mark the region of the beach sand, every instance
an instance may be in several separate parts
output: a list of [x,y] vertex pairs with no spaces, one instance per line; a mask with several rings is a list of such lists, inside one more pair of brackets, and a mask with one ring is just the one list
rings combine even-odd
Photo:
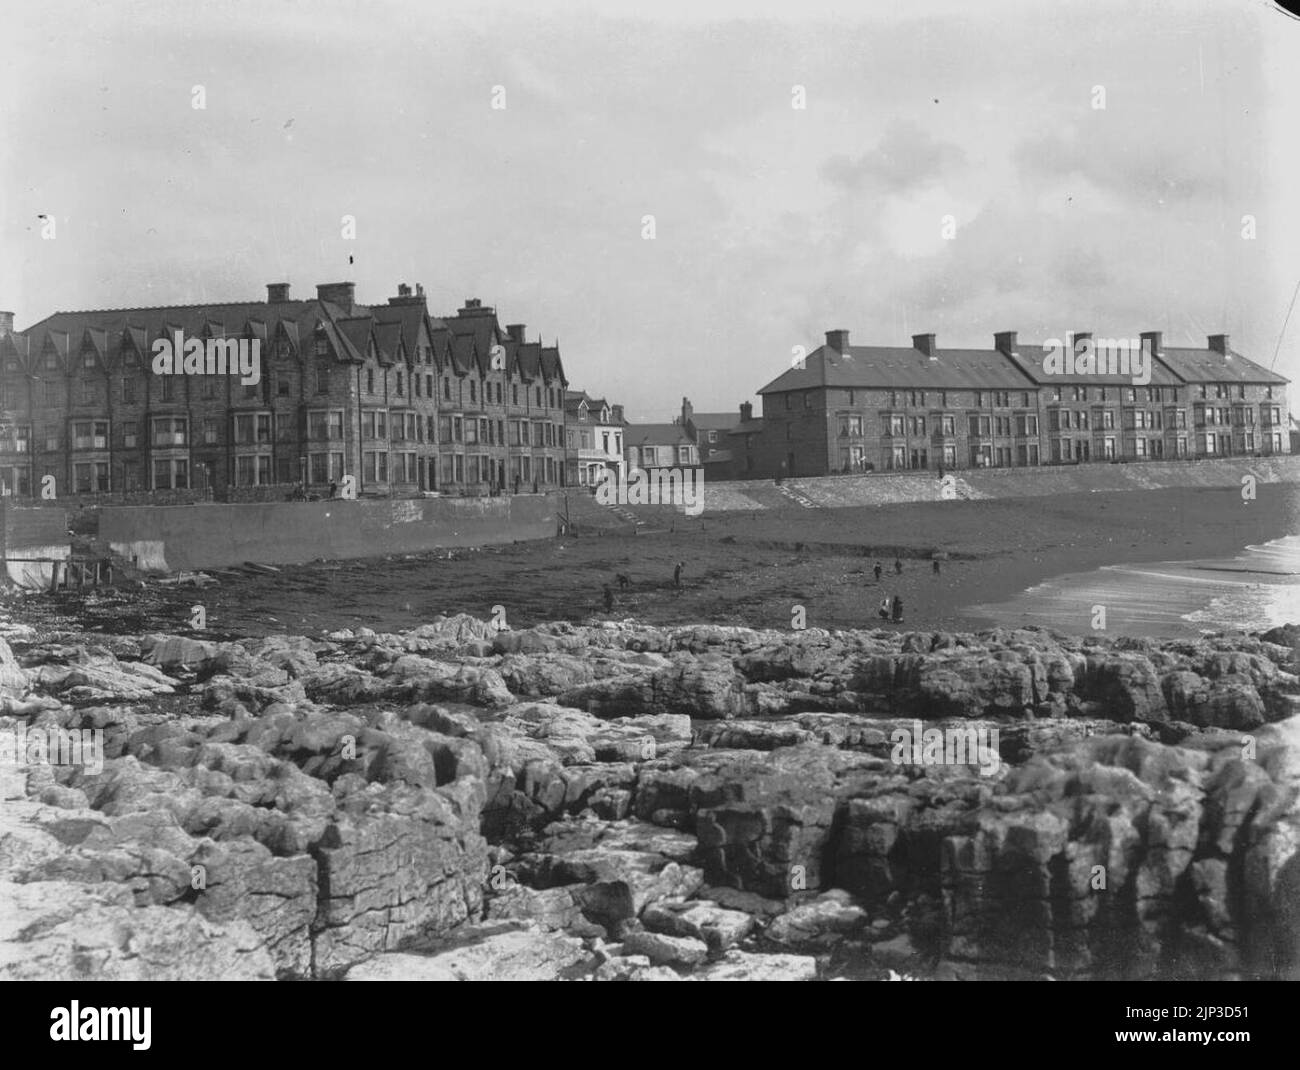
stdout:
[[[1036,623],[1082,634],[1091,632],[1091,604],[1107,599],[1110,634],[1144,634],[1143,612],[1179,590],[1175,606],[1151,615],[1152,634],[1179,633],[1168,624],[1196,607],[1188,585],[1131,574],[1097,577],[1094,570],[1108,566],[1196,560],[1220,562],[1238,557],[1246,547],[1300,533],[1300,486],[1261,483],[1256,501],[1244,502],[1238,489],[1177,489],[996,500],[919,503],[856,509],[730,514],[678,521],[676,533],[579,536],[493,549],[290,566],[273,575],[225,575],[210,589],[168,588],[8,600],[8,616],[47,629],[63,621],[109,632],[150,630],[185,632],[192,604],[204,604],[212,637],[281,633],[318,634],[345,627],[396,630],[414,627],[438,614],[464,612],[487,619],[499,605],[516,629],[547,620],[632,617],[656,624],[718,623],[789,629],[800,605],[808,627],[972,630],[1001,624]],[[1061,576],[1081,598],[1063,600],[1046,615],[1020,598],[1024,590]],[[896,594],[904,598],[904,624],[881,624],[875,613],[882,598]],[[603,586],[608,583],[617,597],[613,613],[604,612]],[[675,562],[685,562],[682,592],[672,588]],[[936,551],[950,555],[935,576],[929,558]],[[631,589],[622,592],[614,581],[619,572],[631,578]],[[870,572],[877,559],[886,570],[878,585]],[[1087,584],[1110,583],[1102,600]],[[896,553],[905,563],[901,576],[892,571]]]

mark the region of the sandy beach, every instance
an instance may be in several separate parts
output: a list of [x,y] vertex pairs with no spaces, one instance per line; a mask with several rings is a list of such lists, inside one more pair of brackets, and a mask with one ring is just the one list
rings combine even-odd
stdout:
[[[1139,613],[1157,595],[1127,596],[1137,577],[1112,567],[1195,561],[1230,561],[1249,547],[1300,532],[1300,492],[1293,484],[1260,485],[1258,499],[1246,504],[1235,489],[1183,489],[1138,493],[1099,493],[1028,499],[918,503],[873,508],[723,515],[679,522],[673,534],[583,535],[495,549],[308,564],[261,575],[217,574],[218,584],[205,588],[148,586],[147,590],[9,598],[9,617],[44,628],[74,621],[89,628],[186,631],[192,604],[205,605],[209,633],[233,636],[294,632],[320,634],[346,626],[389,630],[414,627],[440,613],[466,612],[488,619],[499,605],[513,628],[555,619],[634,618],[657,624],[709,622],[759,627],[790,627],[797,606],[803,606],[808,628],[879,627],[876,609],[883,597],[902,596],[907,629],[973,630],[999,623],[1038,623],[1066,631],[1089,632],[1095,591],[1082,591],[1080,576],[1107,586],[1108,628],[1119,634],[1178,634],[1168,621],[1196,608],[1183,583],[1177,612]],[[1023,602],[1022,591],[1059,578],[1080,597],[1049,613]],[[672,585],[676,562],[684,562],[682,591]],[[615,606],[606,614],[602,589],[610,584]],[[936,576],[930,560],[935,553],[947,554]],[[878,585],[871,571],[877,560],[885,571]],[[626,591],[615,582],[619,573],[631,581]]]

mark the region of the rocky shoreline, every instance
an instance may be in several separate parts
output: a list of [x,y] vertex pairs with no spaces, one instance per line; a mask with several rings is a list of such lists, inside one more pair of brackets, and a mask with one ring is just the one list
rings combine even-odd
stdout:
[[[338,631],[320,641],[290,636],[215,643],[196,635],[13,634],[0,644],[0,731],[101,730],[103,769],[45,763],[0,766],[0,976],[6,979],[415,978],[618,980],[891,978],[1300,978],[1300,628],[1177,642],[1072,638],[1029,629],[952,634],[557,623],[502,633],[463,614],[398,634]],[[929,727],[998,731],[995,765],[899,763],[894,734],[920,722]]]

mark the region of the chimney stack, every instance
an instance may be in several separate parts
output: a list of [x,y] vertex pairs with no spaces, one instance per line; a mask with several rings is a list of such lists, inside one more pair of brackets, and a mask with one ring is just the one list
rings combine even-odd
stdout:
[[1156,331],[1148,331],[1140,333],[1140,337],[1143,349],[1151,352],[1153,356],[1159,356],[1162,352],[1162,332]]
[[1208,348],[1227,357],[1230,357],[1229,335],[1225,334],[1217,334],[1207,336]]
[[525,343],[525,324],[518,323],[507,325],[507,331],[508,337],[512,340],[520,344]]
[[932,333],[912,335],[913,347],[921,352],[931,359],[937,359],[935,341],[936,335]]
[[1004,331],[995,333],[995,348],[1002,353],[1013,356],[1018,355],[1017,347],[1018,331]]
[[405,306],[412,305],[425,306],[425,299],[423,287],[417,284],[415,293],[413,294],[410,286],[405,283],[399,283],[397,296],[388,298],[389,306]]
[[752,419],[752,403],[748,402],[740,403],[740,414],[742,422],[750,422]]
[[272,284],[267,284],[267,303],[272,304],[283,303],[289,301],[290,283],[274,283]]
[[0,336],[6,335],[12,333],[13,329],[13,312],[7,311],[0,311]]
[[844,353],[849,348],[849,330],[833,330],[825,332],[826,345],[830,348],[840,353]]
[[350,313],[354,305],[355,282],[339,282],[327,284],[317,284],[318,301],[334,303]]
[[1080,351],[1080,343],[1086,341],[1091,343],[1092,335],[1091,331],[1072,332],[1070,346],[1071,352],[1077,355]]
[[687,397],[683,397],[682,400],[680,421],[683,428],[686,428],[693,415],[693,407]]

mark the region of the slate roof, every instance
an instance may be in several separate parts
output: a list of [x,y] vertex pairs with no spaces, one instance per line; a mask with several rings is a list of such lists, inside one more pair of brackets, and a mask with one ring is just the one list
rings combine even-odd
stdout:
[[648,424],[626,424],[624,441],[626,446],[657,445],[694,445],[681,425],[670,423],[652,423]]
[[822,387],[908,389],[1025,389],[1033,384],[1026,374],[996,350],[938,349],[933,359],[913,347],[850,346],[842,353],[824,345],[806,357],[803,368],[791,368],[757,392],[763,394]]

